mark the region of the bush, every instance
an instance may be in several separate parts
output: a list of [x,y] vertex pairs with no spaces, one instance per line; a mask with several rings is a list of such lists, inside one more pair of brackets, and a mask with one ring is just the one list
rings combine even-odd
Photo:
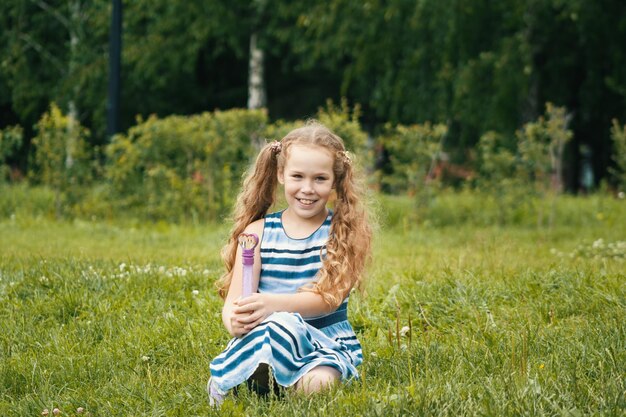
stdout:
[[235,199],[242,175],[254,156],[255,146],[268,119],[265,110],[229,110],[190,116],[172,116],[162,119],[153,116],[131,128],[126,135],[116,135],[106,150],[107,160],[105,175],[111,187],[115,205],[118,209],[144,212],[149,219],[165,219],[177,221],[189,220],[216,219],[230,209]]
[[54,205],[55,199],[55,194],[50,188],[46,187],[28,185],[25,181],[17,184],[4,184],[0,183],[0,218],[31,217],[50,217],[55,215]]
[[23,129],[18,125],[14,126],[9,126],[4,129],[0,129],[0,183],[4,182],[8,178],[9,168],[6,164],[7,160],[12,156],[22,143],[23,135]]
[[616,164],[616,169],[611,168],[610,171],[616,180],[619,188],[622,192],[626,192],[626,125],[621,126],[615,118],[612,122],[611,135],[613,142],[613,159]]
[[93,179],[93,160],[86,141],[89,131],[72,118],[64,115],[56,104],[52,103],[48,112],[43,115],[36,125],[37,134],[33,140],[34,149],[33,162],[29,177],[36,183],[42,184],[51,188],[55,195],[55,212],[58,217],[66,210],[80,200],[82,194],[86,187]]
[[[351,109],[346,99],[342,99],[340,105],[335,105],[331,100],[327,100],[326,107],[320,107],[316,115],[316,119],[342,138],[347,150],[357,155],[364,164],[368,157],[367,133],[362,128],[358,119],[360,116],[360,107],[357,105]],[[292,130],[302,126],[307,122],[300,120],[290,121],[279,120],[267,126],[264,132],[264,136],[271,140],[280,140]]]
[[526,199],[528,192],[528,183],[520,171],[521,167],[519,159],[514,151],[508,148],[506,139],[498,133],[491,131],[482,135],[477,146],[479,161],[479,175],[476,181],[477,190],[487,198],[492,201],[498,212],[497,220],[498,224],[506,224],[512,217],[516,217],[520,207]]
[[[427,210],[423,210],[419,218],[414,217],[412,209],[414,202],[411,197],[403,196],[377,195],[381,208],[381,223],[383,227],[396,230],[410,231],[417,227],[449,227],[472,226],[481,227],[500,226],[535,227],[538,214],[542,208],[540,198],[527,195],[519,200],[518,204],[509,206],[505,213],[507,217],[502,217],[501,207],[497,195],[465,188],[460,190],[443,189],[436,194]],[[585,196],[563,195],[554,202],[555,217],[553,227],[588,227],[600,224],[619,225],[622,217],[621,215],[623,202],[605,193],[598,193]]]
[[391,164],[393,168],[393,172],[387,175],[377,173],[382,188],[392,193],[406,192],[410,195],[417,195],[418,206],[423,205],[427,187],[428,173],[442,151],[442,142],[447,132],[447,127],[442,124],[434,124],[427,123],[407,126],[399,125],[394,126],[390,124],[385,125],[383,132],[379,139],[380,143],[388,153]]

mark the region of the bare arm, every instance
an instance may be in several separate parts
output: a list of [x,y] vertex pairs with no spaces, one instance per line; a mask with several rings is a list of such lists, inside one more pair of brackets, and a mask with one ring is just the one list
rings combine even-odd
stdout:
[[281,294],[257,293],[235,302],[234,312],[240,315],[239,322],[243,325],[246,332],[251,330],[263,321],[266,317],[275,312],[283,311],[299,313],[304,317],[313,317],[329,313],[336,310],[323,300],[322,296],[316,293],[307,291],[294,294]]

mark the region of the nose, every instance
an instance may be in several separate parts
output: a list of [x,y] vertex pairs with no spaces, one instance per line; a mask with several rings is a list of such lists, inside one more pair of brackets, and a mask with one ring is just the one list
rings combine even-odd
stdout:
[[311,181],[304,181],[302,185],[301,190],[304,193],[312,193],[313,191],[313,189]]

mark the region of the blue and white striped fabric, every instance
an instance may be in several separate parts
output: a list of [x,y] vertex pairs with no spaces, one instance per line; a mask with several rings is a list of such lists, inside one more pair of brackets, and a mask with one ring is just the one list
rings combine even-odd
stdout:
[[[281,312],[270,315],[258,326],[242,338],[234,338],[228,344],[225,350],[212,361],[210,367],[213,383],[223,393],[247,380],[261,363],[269,364],[278,385],[291,386],[312,368],[319,366],[331,366],[340,372],[343,380],[359,376],[356,367],[363,361],[361,346],[347,318],[347,298],[335,312],[318,317],[304,318],[298,313]],[[330,212],[323,224],[309,237],[302,239],[293,239],[286,234],[281,221],[282,211],[266,215],[261,245],[261,273],[258,291],[284,294],[295,293],[301,287],[312,282],[322,265],[321,258],[326,255],[325,244],[328,239],[332,216]]]

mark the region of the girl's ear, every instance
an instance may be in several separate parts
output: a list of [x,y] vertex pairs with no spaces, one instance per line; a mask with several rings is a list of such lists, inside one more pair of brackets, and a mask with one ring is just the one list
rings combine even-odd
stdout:
[[284,172],[283,170],[279,170],[277,173],[277,177],[278,181],[281,185],[284,185]]

